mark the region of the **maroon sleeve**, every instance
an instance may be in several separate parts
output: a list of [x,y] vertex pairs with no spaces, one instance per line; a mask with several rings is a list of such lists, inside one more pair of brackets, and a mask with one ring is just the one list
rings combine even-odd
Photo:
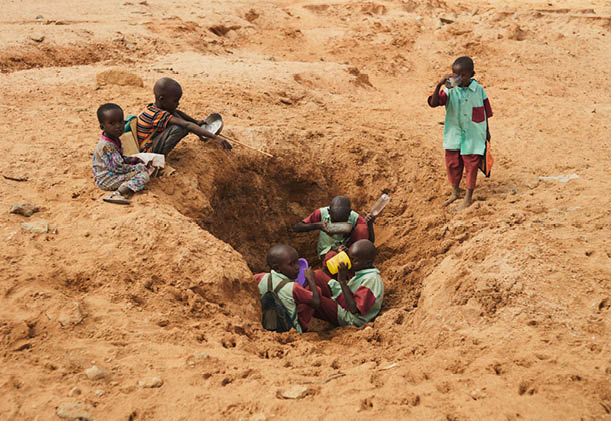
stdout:
[[[446,105],[448,96],[447,95],[445,91],[446,90],[441,89],[438,96],[439,100],[439,106],[444,106]],[[431,104],[432,96],[432,95],[428,97],[428,102],[429,106],[433,107]]]
[[485,98],[483,104],[484,102],[485,113],[486,111],[486,117],[489,118],[493,116],[493,113],[491,107],[490,102],[488,98]]
[[353,295],[355,303],[361,315],[365,315],[369,310],[375,302],[375,296],[369,288],[362,286],[361,285]]
[[313,294],[312,292],[304,288],[296,282],[295,281],[293,288],[293,297],[296,304],[306,304],[310,302],[312,298]]
[[261,280],[267,273],[259,273],[254,275],[254,278],[257,283],[258,284]]
[[316,210],[301,222],[308,224],[314,223],[318,223],[322,221],[322,218],[320,209],[316,209]]
[[[357,223],[357,224],[353,230],[351,235],[350,240],[347,245],[348,246],[349,246],[355,242],[364,239],[369,239],[369,235],[368,226],[366,223],[362,224],[358,222]],[[363,220],[364,222],[364,217]]]

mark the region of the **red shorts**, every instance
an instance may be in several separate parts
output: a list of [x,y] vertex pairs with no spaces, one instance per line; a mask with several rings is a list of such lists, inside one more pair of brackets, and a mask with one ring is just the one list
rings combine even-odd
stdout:
[[449,183],[454,187],[458,187],[462,178],[463,170],[464,167],[466,188],[471,190],[475,188],[478,168],[481,159],[481,155],[472,154],[468,155],[461,155],[459,151],[449,150],[445,150],[445,161]]

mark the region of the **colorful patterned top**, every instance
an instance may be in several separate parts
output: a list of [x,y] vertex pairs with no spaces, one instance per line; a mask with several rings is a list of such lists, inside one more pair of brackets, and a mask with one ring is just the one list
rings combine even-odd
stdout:
[[151,152],[152,142],[152,138],[158,133],[162,132],[167,126],[172,115],[172,114],[167,111],[163,110],[154,104],[149,104],[142,113],[140,113],[137,119],[137,138],[139,146],[141,152]]
[[378,268],[370,268],[358,271],[353,278],[348,281],[347,285],[352,292],[358,313],[354,314],[347,310],[347,307],[340,283],[335,279],[331,279],[328,283],[331,290],[333,300],[337,302],[338,306],[337,318],[340,325],[353,325],[359,327],[372,320],[377,316],[381,308],[384,294],[384,286]]
[[93,175],[96,183],[100,188],[104,188],[114,183],[117,176],[130,173],[136,170],[140,170],[142,166],[135,167],[141,161],[137,158],[127,157],[123,156],[121,143],[109,138],[102,133],[99,141],[94,150],[92,164]]

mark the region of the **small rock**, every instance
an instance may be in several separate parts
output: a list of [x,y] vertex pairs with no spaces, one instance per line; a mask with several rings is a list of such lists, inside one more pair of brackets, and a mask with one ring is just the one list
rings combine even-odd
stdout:
[[35,19],[38,20],[43,20],[44,18],[44,16],[42,15],[37,15]]
[[41,34],[37,34],[35,35],[31,35],[30,34],[29,39],[35,42],[40,43],[44,41],[45,40],[45,36]]
[[439,18],[436,23],[436,29],[441,29],[443,27],[443,23]]
[[475,7],[477,8],[474,8],[471,12],[471,16],[475,16],[478,13],[479,9],[480,8]]
[[457,18],[455,15],[444,15],[446,16],[441,16],[439,19],[440,22],[444,24],[449,24],[454,23]]
[[142,388],[158,388],[162,386],[163,384],[163,380],[157,377],[152,377],[152,378],[145,380],[140,380],[137,384]]
[[67,403],[59,406],[56,410],[56,414],[59,418],[71,420],[86,421],[92,421],[93,418],[87,411],[92,409],[92,406],[87,404],[71,403]]
[[277,397],[287,399],[301,399],[308,395],[310,391],[308,387],[300,385],[297,385],[285,390],[278,391]]
[[47,222],[45,221],[36,221],[38,222],[26,223],[22,223],[21,226],[24,231],[26,231],[34,233],[48,233],[49,231],[49,226]]
[[95,395],[99,397],[100,397],[105,394],[104,390],[101,390],[99,389],[95,391]]
[[85,370],[85,373],[90,380],[98,380],[103,378],[106,377],[106,372],[102,369],[94,365],[94,366],[91,367]]
[[169,320],[165,319],[162,319],[157,322],[158,326],[163,327],[165,327],[169,325]]
[[69,391],[68,396],[70,397],[74,397],[78,396],[82,393],[81,389],[75,386]]
[[9,213],[22,215],[28,217],[32,216],[35,213],[40,211],[39,207],[31,204],[26,203],[22,203],[20,204],[14,204],[11,208],[9,212]]

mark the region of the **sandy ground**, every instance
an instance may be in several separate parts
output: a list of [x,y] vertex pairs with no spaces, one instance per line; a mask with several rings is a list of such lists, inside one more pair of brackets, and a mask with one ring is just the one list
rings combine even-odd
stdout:
[[[61,416],[100,420],[262,420],[299,419],[590,420],[611,419],[611,161],[609,81],[611,77],[611,4],[605,1],[494,1],[489,3],[429,1],[118,1],[100,2],[61,0],[46,2],[4,0],[0,30],[0,209],[1,262],[0,289],[0,420],[51,420]],[[382,191],[393,200],[377,222],[378,263],[388,290],[381,315],[367,327],[332,329],[319,322],[309,334],[270,334],[259,327],[259,309],[252,273],[264,270],[264,252],[273,243],[290,242],[315,265],[315,234],[291,234],[290,226],[340,192],[351,197],[356,210],[365,212]],[[169,157],[176,174],[156,180],[127,207],[107,205],[92,180],[90,160],[99,132],[94,110],[108,100],[135,114],[152,99],[152,84],[161,76],[172,76],[184,86],[181,108],[196,117],[215,111],[224,114],[227,133],[274,155],[271,159],[240,146],[229,154],[190,135]],[[449,193],[441,148],[443,109],[429,109],[425,100],[457,55],[473,55],[478,78],[487,90],[496,116],[490,121],[496,162],[491,179],[479,178],[475,204],[465,212],[440,206]],[[118,67],[143,79],[143,86],[98,85],[95,75]],[[29,201],[42,209],[30,218],[7,213],[12,204]],[[50,224],[48,233],[26,232],[20,224],[39,221]],[[301,399],[282,399],[282,392],[299,385],[308,389]],[[137,382],[161,378],[161,388],[141,388]],[[95,365],[103,371],[100,379],[90,379],[84,371]],[[568,181],[540,180],[540,176],[579,175]]]

